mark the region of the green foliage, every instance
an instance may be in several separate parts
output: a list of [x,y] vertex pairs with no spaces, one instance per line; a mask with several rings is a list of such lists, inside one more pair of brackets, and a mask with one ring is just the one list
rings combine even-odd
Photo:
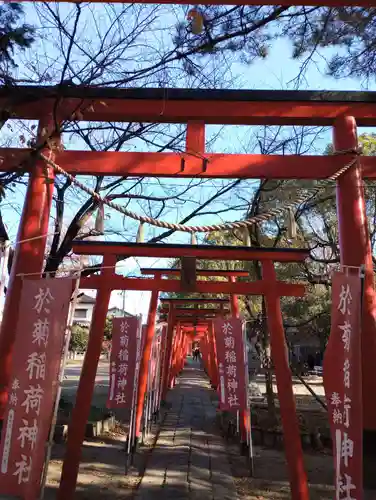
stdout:
[[5,3],[0,6],[0,63],[4,62],[16,66],[14,59],[14,55],[15,49],[24,49],[30,47],[34,40],[34,29],[30,26],[21,22],[21,17],[23,13],[23,9],[21,5],[17,3]]
[[72,329],[69,349],[72,351],[85,351],[87,347],[89,335],[89,330],[87,327],[81,326],[77,324],[73,324]]
[[112,338],[112,330],[113,326],[112,317],[107,317],[106,320],[105,328],[104,333],[104,338],[107,340],[111,340]]
[[[219,53],[228,52],[231,58],[238,56],[241,63],[250,64],[256,60],[266,58],[273,42],[282,38],[288,39],[292,45],[292,57],[302,60],[302,74],[310,62],[317,63],[315,55],[319,53],[322,59],[327,60],[327,71],[329,75],[338,78],[350,76],[365,79],[374,79],[376,72],[375,44],[376,28],[375,18],[376,8],[350,7],[321,7],[285,6],[241,6],[229,9],[223,6],[208,6],[199,8],[204,18],[204,28],[200,34],[194,34],[185,23],[179,22],[173,42],[182,53],[186,52],[190,55],[195,52],[200,58],[210,53],[215,57]],[[185,66],[189,67],[189,74],[199,74],[201,67],[189,58],[189,65],[182,56]],[[330,53],[323,53],[326,48],[332,49]]]
[[[312,339],[313,343],[317,343],[321,351],[325,349],[330,331],[331,299],[331,271],[339,264],[338,225],[336,210],[335,186],[322,188],[314,199],[310,199],[299,207],[295,214],[298,226],[297,238],[293,241],[289,240],[286,229],[288,221],[282,216],[268,223],[250,228],[251,246],[271,247],[306,248],[310,249],[310,259],[304,264],[285,263],[276,265],[277,276],[281,281],[305,283],[308,290],[303,298],[283,297],[281,301],[284,324],[287,332],[292,328],[296,333],[287,336],[291,345]],[[279,207],[296,196],[297,191],[312,188],[316,183],[312,181],[289,180],[285,181],[263,180],[250,205],[251,209],[246,217],[265,212],[272,208]],[[267,327],[261,298],[254,296],[239,296],[241,312],[251,323],[253,328],[262,336]],[[210,269],[247,269],[252,280],[261,279],[261,269],[259,262],[203,261],[199,261],[199,267]],[[373,222],[376,214],[376,192],[372,183],[365,183],[366,208],[370,227],[371,243],[375,246],[376,232]],[[212,245],[242,245],[242,234],[234,232],[223,233],[210,233],[205,240]],[[364,155],[376,155],[376,134],[362,134],[358,139]],[[332,154],[332,147],[328,146],[324,154]]]
[[376,34],[375,16],[376,12],[375,8],[349,7],[338,7],[336,8],[320,8],[312,9],[305,20],[298,17],[298,21],[291,18],[284,28],[283,33],[293,41],[294,49],[293,55],[297,58],[307,56],[311,58],[313,53],[322,48],[340,48],[344,50],[335,50],[333,55],[328,58],[328,71],[330,75],[339,78],[349,76],[363,78],[374,78],[376,68],[374,39]]
[[359,136],[359,142],[362,148],[363,152],[364,155],[369,156],[375,156],[376,154],[376,134],[372,133],[370,134],[364,133]]

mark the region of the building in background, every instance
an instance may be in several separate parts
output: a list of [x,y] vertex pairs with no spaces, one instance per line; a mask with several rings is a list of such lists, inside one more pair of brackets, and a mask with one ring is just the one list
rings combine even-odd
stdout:
[[[95,302],[95,298],[84,293],[81,293],[78,298],[74,313],[73,320],[74,324],[77,324],[84,327],[89,327],[92,319]],[[113,307],[108,310],[108,317],[132,317],[133,315],[127,312],[120,308],[116,307]]]
[[108,310],[108,317],[133,317],[133,315],[122,309],[117,307],[113,307]]
[[95,298],[84,293],[82,293],[78,297],[73,317],[73,322],[81,326],[85,326],[89,327],[92,319],[93,311],[95,303]]

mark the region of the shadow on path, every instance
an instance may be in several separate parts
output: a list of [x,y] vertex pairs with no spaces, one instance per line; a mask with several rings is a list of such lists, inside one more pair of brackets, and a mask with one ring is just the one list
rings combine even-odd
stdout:
[[215,421],[216,410],[212,400],[214,394],[207,378],[196,362],[189,360],[187,365],[174,388],[170,390],[166,400],[172,406],[168,411],[163,423],[155,446],[148,460],[145,472],[135,496],[137,500],[193,499],[202,500],[237,499],[237,495],[227,456],[225,443],[216,428]]

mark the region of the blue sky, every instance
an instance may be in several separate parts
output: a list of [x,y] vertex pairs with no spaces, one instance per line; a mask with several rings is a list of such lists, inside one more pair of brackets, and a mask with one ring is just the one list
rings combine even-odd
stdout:
[[[301,62],[291,59],[292,48],[288,40],[279,40],[272,48],[267,58],[246,66],[236,62],[230,65],[227,69],[236,83],[235,88],[262,89],[294,89],[296,84],[294,80],[299,72]],[[207,140],[219,134],[214,144],[209,149],[216,152],[253,152],[255,127],[221,127],[207,126]],[[299,89],[320,90],[363,90],[361,82],[351,79],[336,80],[325,75],[325,63],[322,57],[317,56],[306,72],[304,80],[300,82]],[[15,239],[24,193],[24,187],[16,187],[14,193],[8,193],[3,209],[3,213],[8,227],[11,239]],[[162,216],[163,219],[175,222],[182,218],[195,207],[194,201],[203,201],[212,195],[222,182],[211,181],[199,190],[192,192],[192,200],[179,207],[172,207],[170,211]],[[179,185],[184,186],[186,181],[164,180],[161,187],[153,178],[144,182],[144,192],[158,196]],[[127,309],[132,313],[141,312],[145,315],[148,306],[147,293],[141,294],[128,292],[127,297]],[[193,220],[191,224],[205,224],[214,223],[224,220],[236,220],[242,218],[243,213],[235,210],[227,212],[221,219],[212,215],[199,217]],[[121,272],[133,274],[137,271],[139,265],[151,267],[153,265],[161,267],[166,264],[160,261],[141,259],[131,259],[121,268]],[[321,135],[314,144],[318,155],[331,140],[330,129]],[[107,224],[118,231],[122,226],[122,218],[112,210]],[[13,136],[17,139],[17,134],[22,132],[24,125],[12,124],[12,130],[7,129],[1,138]],[[246,181],[240,189],[240,194],[248,198],[255,185],[255,181]],[[79,206],[72,195],[67,211],[67,223]],[[219,210],[224,204],[236,206],[236,199],[231,196],[213,206],[213,210]],[[130,240],[136,235],[137,225],[128,225],[124,238]],[[26,6],[28,22],[33,22],[36,18],[33,5]],[[65,147],[75,149],[84,147],[78,142],[70,143],[69,137],[65,137]],[[179,243],[189,241],[188,235],[175,235],[171,241]],[[140,214],[144,208],[141,203],[131,203],[130,208]],[[114,293],[113,304],[121,305],[122,299]],[[150,238],[159,232],[150,227],[147,234]],[[39,48],[50,47],[51,41],[43,41]],[[49,58],[53,59],[55,53],[49,49]],[[321,54],[329,57],[332,51],[328,50]],[[138,146],[134,144],[128,147],[134,151]],[[70,9],[70,6],[61,6],[60,9]],[[373,83],[367,90],[375,90]]]

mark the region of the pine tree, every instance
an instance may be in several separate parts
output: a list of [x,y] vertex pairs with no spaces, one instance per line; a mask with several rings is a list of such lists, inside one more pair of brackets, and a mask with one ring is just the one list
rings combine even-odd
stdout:
[[22,22],[21,18],[23,14],[23,7],[17,3],[6,3],[0,6],[0,63],[7,63],[14,67],[16,66],[14,59],[14,55],[15,49],[25,49],[30,47],[34,40],[35,31],[31,26]]

